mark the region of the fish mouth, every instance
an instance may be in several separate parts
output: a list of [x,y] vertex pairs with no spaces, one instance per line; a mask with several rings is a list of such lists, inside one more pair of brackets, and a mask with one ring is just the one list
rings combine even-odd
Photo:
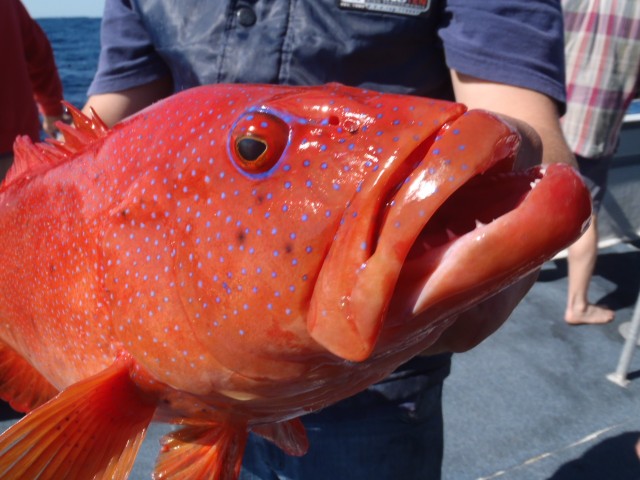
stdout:
[[[512,171],[519,145],[519,135],[504,123],[486,112],[472,111],[456,119],[434,138],[425,139],[389,177],[384,190],[375,191],[377,202],[365,197],[358,207],[370,214],[368,223],[358,210],[359,222],[346,222],[340,228],[321,271],[313,298],[308,325],[311,336],[334,354],[353,361],[362,361],[371,355],[382,331],[409,324],[418,317],[423,324],[411,327],[427,333],[437,323],[500,291],[532,271],[579,236],[590,212],[590,201],[582,183],[571,167],[558,165]],[[386,338],[383,349],[392,348]],[[425,337],[416,331],[416,338]]]
[[[501,226],[493,222],[511,214],[518,215],[518,209],[545,176],[546,168],[535,167],[524,171],[490,171],[476,175],[454,192],[435,212],[420,231],[405,257],[390,304],[394,319],[402,318],[409,314],[417,315],[430,308],[444,297],[455,297],[455,290],[464,291],[467,298],[456,298],[456,303],[462,308],[478,299],[468,293],[472,286],[459,277],[455,280],[458,288],[450,287],[448,295],[440,291],[440,298],[436,299],[437,284],[447,269],[451,275],[453,256],[466,251],[465,257],[471,262],[464,267],[468,277],[473,277],[470,270],[481,266],[486,269],[488,250],[493,245],[497,247],[497,242],[486,245],[485,237]],[[511,158],[505,158],[497,163],[497,168],[501,165],[510,166]],[[497,280],[496,275],[487,275],[483,280],[489,282]],[[535,267],[541,259],[533,258],[529,263]],[[481,289],[480,279],[475,277],[474,286]],[[476,258],[469,256],[472,251]],[[525,275],[529,271],[518,272]]]

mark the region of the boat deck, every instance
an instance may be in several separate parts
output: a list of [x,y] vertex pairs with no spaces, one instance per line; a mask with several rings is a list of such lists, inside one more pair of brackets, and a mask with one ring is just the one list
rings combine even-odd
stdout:
[[567,260],[559,260],[545,264],[539,280],[505,325],[476,349],[454,357],[452,373],[444,387],[445,437],[444,480],[494,479],[508,480],[633,480],[640,480],[640,462],[635,453],[635,445],[640,437],[640,352],[635,351],[628,377],[631,381],[625,389],[605,378],[616,369],[624,341],[618,330],[621,323],[630,321],[640,287],[640,251],[626,244],[621,244],[601,250],[592,286],[592,300],[616,309],[616,319],[608,325],[570,326],[563,321],[567,287]]

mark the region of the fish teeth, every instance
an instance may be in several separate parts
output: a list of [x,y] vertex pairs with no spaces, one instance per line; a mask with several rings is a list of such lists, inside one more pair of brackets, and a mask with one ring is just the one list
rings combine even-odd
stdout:
[[532,190],[534,188],[540,183],[541,179],[540,178],[536,178],[536,179],[530,182],[530,186]]
[[477,219],[475,221],[475,229],[483,227],[487,224],[485,224]]
[[451,231],[448,227],[445,231],[447,235],[448,240],[452,241],[458,238],[458,234],[457,236],[453,231]]

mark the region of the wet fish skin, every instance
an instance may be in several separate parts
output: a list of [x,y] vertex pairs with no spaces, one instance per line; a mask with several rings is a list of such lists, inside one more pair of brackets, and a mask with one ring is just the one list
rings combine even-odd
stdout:
[[[16,406],[34,411],[0,437],[0,472],[8,476],[41,468],[48,479],[73,464],[78,479],[127,471],[152,418],[188,425],[164,440],[156,478],[197,478],[198,472],[217,472],[218,478],[236,478],[248,429],[270,438],[292,455],[306,451],[306,438],[297,417],[360,391],[433,343],[465,309],[482,302],[521,279],[579,235],[590,212],[589,194],[571,168],[558,165],[510,174],[519,143],[518,133],[488,113],[467,110],[455,103],[384,94],[335,85],[308,87],[217,85],[189,90],[155,105],[111,129],[74,111],[75,129],[65,128],[65,143],[47,147],[20,140],[16,144],[17,163],[0,190],[0,228],[8,233],[0,250],[0,353],[7,366],[0,394],[15,402],[17,391],[30,391]],[[111,423],[111,403],[128,412]],[[82,447],[74,451],[65,446],[65,435],[74,437]],[[496,193],[485,208],[480,192],[488,188]],[[95,441],[97,432],[105,432],[110,441]],[[44,438],[51,439],[51,448],[39,451]],[[93,437],[80,430],[95,424]],[[503,252],[518,237],[519,248]],[[107,451],[95,461],[81,460]]]

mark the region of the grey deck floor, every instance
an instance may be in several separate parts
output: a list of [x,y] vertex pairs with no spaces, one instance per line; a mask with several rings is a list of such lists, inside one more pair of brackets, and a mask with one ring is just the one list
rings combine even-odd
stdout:
[[640,462],[634,452],[635,443],[640,437],[640,352],[636,351],[631,364],[629,386],[623,389],[605,378],[615,370],[624,341],[617,330],[621,323],[630,320],[640,286],[640,252],[629,246],[619,245],[601,251],[592,287],[592,300],[607,304],[616,310],[616,321],[604,326],[568,326],[563,320],[567,284],[566,261],[549,262],[544,267],[539,280],[505,325],[494,335],[473,351],[455,356],[452,373],[445,385],[445,455],[443,480],[493,479],[510,480],[609,480],[640,480]]

